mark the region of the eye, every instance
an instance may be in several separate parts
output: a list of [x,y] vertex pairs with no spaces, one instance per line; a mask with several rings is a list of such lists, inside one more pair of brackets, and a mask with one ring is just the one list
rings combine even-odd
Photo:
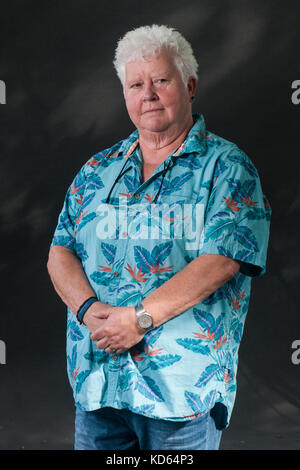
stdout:
[[137,88],[141,86],[141,83],[135,83],[131,85],[131,88]]

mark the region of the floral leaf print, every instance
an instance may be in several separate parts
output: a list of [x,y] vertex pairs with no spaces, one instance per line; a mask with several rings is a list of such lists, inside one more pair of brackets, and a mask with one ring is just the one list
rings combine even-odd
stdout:
[[247,171],[250,175],[256,178],[258,177],[258,174],[256,169],[250,160],[243,151],[239,150],[241,149],[236,149],[233,154],[229,155],[228,158],[232,163],[237,163],[243,166]]
[[99,175],[95,174],[93,177],[93,178],[89,184],[88,187],[89,190],[96,190],[104,188],[104,184],[103,184],[102,180]]
[[205,311],[195,308],[193,310],[193,314],[195,319],[199,324],[202,328],[211,330],[212,332],[215,328],[215,321],[213,316]]
[[134,407],[129,404],[130,403],[125,402],[121,402],[122,408],[126,408],[135,413],[146,415],[150,415],[154,413],[153,412],[155,408],[155,404],[143,405]]
[[67,212],[68,211],[64,211],[64,213],[60,216],[58,226],[57,224],[57,229],[59,230],[68,229],[69,227],[73,227],[73,225],[71,221]]
[[129,389],[130,385],[134,382],[134,378],[137,374],[137,372],[132,369],[129,368],[125,370],[125,373],[120,374],[118,384],[118,388],[119,386],[120,390],[125,391]]
[[151,267],[152,267],[153,261],[152,257],[147,249],[140,246],[135,246],[134,249],[134,254],[135,260],[139,269],[144,273],[149,272]]
[[210,410],[212,408],[214,403],[215,403],[216,392],[217,391],[213,390],[212,391],[208,393],[204,399],[204,403],[206,411],[207,409]]
[[248,227],[244,226],[238,226],[234,232],[233,235],[235,240],[236,240],[245,248],[256,252],[260,251],[258,249],[257,241],[253,233]]
[[153,264],[156,265],[158,263],[162,264],[168,257],[169,256],[172,249],[173,243],[172,241],[164,243],[163,243],[154,247],[151,254],[152,256]]
[[225,230],[233,231],[235,224],[235,220],[233,216],[231,217],[228,212],[220,211],[213,216],[210,220],[208,226],[204,229],[205,239],[205,243],[211,239],[215,241],[221,239],[223,235]]
[[248,220],[257,220],[264,219],[266,216],[266,214],[264,210],[260,208],[253,208],[248,211],[247,212],[245,216]]
[[[256,188],[256,181],[253,179],[249,180],[244,181],[241,187],[241,202],[248,204],[250,203],[247,201],[249,198],[254,192]],[[254,205],[258,204],[257,203],[257,202],[253,204]]]
[[197,339],[185,338],[179,338],[175,341],[180,345],[184,347],[184,348],[200,354],[207,355],[209,354],[209,347],[201,344],[201,340]]
[[103,350],[97,350],[99,351],[94,351],[86,353],[83,357],[89,361],[91,362],[95,362],[99,363],[103,361],[107,356],[107,353]]
[[130,274],[135,281],[139,283],[143,283],[149,280],[150,279],[145,277],[146,273],[144,272],[143,272],[141,267],[138,268],[138,271],[136,271],[136,265],[133,269],[129,262],[125,268]]
[[240,322],[234,332],[234,336],[233,336],[235,341],[239,344],[241,342],[243,331],[243,324],[241,323]]
[[156,370],[164,368],[174,364],[174,363],[179,361],[182,357],[178,355],[174,355],[168,354],[170,355],[157,355],[151,356],[151,358],[149,361],[150,368],[153,370]]
[[79,341],[83,339],[84,337],[79,327],[75,321],[71,321],[69,324],[68,328],[68,332],[73,342],[74,341]]
[[88,194],[90,195],[86,197],[81,204],[81,210],[85,209],[90,203],[94,198],[96,193],[97,192],[92,192],[94,193]]
[[85,181],[85,177],[83,172],[81,171],[79,171],[77,175],[76,175],[72,184],[70,188],[70,192],[71,194],[75,194],[79,192],[84,187]]
[[103,254],[107,260],[110,265],[113,264],[115,258],[116,252],[116,246],[112,245],[107,243],[101,242],[101,249]]
[[218,160],[215,166],[214,177],[214,178],[213,182],[215,183],[219,177],[221,175],[226,171],[228,167],[227,166],[222,159],[218,159]]
[[136,177],[128,176],[130,175],[125,175],[124,178],[124,182],[126,186],[129,193],[131,193],[135,191],[138,186],[139,188],[139,182],[137,178]]
[[74,238],[70,236],[55,235],[53,238],[51,246],[52,245],[57,245],[64,246],[71,249],[74,249],[75,241],[74,243]]
[[205,305],[211,305],[215,304],[220,300],[222,300],[225,296],[225,291],[224,293],[225,287],[224,285],[223,289],[218,289],[214,292],[204,299],[203,298],[202,304]]
[[184,173],[180,176],[177,176],[167,183],[163,182],[161,193],[165,195],[168,195],[173,193],[179,190],[181,190],[184,184],[193,177],[193,172],[189,171]]
[[75,392],[78,393],[79,393],[81,389],[84,382],[91,372],[91,370],[86,370],[81,372],[77,375],[76,380]]
[[213,364],[208,365],[196,383],[195,386],[200,388],[201,387],[205,386],[218,372],[222,371],[222,369],[219,365]]
[[146,343],[149,347],[152,347],[159,338],[163,330],[163,325],[160,325],[160,326],[149,331],[145,334],[143,339],[142,341]]
[[110,278],[107,274],[106,272],[102,272],[94,271],[90,276],[91,279],[98,285],[108,286],[110,282]]
[[69,370],[70,375],[72,376],[73,374],[73,370],[75,370],[77,359],[77,345],[75,344],[72,349],[72,354],[71,356],[67,355],[67,359]]
[[181,158],[178,158],[177,161],[178,166],[185,167],[195,170],[202,168],[200,161],[195,154],[194,155],[193,153],[189,155]]
[[199,395],[192,392],[187,391],[186,390],[184,394],[188,404],[191,408],[194,414],[202,413],[204,411],[205,411],[203,403]]
[[147,398],[154,401],[161,402],[165,401],[161,393],[159,388],[153,379],[147,376],[143,376],[143,378],[138,376],[138,380],[135,384],[135,390],[137,390],[143,395]]
[[82,218],[78,227],[77,232],[78,232],[88,223],[94,219],[97,215],[95,212],[92,212],[86,215]]
[[75,250],[77,255],[83,262],[87,260],[88,258],[88,254],[84,248],[84,247],[83,243],[76,243],[75,246]]
[[[118,294],[118,306],[132,306],[132,305],[140,303],[141,299],[141,294],[140,290],[137,290],[135,286],[132,284],[127,284],[121,288],[117,288],[119,294],[120,292],[124,292],[120,295]],[[114,291],[112,288],[112,292]]]

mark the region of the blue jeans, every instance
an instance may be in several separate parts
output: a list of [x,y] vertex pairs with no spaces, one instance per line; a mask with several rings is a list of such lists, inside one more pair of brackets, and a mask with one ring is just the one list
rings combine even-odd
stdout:
[[75,450],[168,450],[172,449],[179,450],[218,450],[222,432],[216,428],[215,423],[209,412],[202,416],[191,420],[178,422],[156,419],[137,414],[125,409],[119,410],[108,406],[94,411],[85,412],[76,408],[75,429]]

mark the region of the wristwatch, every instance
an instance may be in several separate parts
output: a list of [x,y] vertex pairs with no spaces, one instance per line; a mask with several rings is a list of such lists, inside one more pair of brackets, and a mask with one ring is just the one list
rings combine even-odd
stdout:
[[153,324],[153,320],[151,314],[147,312],[142,304],[139,304],[139,305],[135,307],[138,325],[146,332],[154,328]]

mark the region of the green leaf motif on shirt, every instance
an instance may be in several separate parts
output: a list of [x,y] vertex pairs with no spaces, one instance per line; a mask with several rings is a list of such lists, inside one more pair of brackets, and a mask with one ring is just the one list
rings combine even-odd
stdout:
[[102,272],[94,271],[90,276],[91,279],[98,285],[108,286],[110,281],[110,277],[106,272]]
[[99,351],[94,351],[86,353],[83,357],[89,361],[91,362],[95,362],[99,363],[103,361],[107,356],[107,353],[103,350],[97,350]]
[[142,376],[144,377],[138,377],[138,379],[136,383],[135,384],[135,390],[138,390],[142,395],[151,400],[158,401],[156,402],[161,402],[165,401],[156,382],[151,378],[147,376]]
[[70,337],[72,341],[79,341],[83,339],[84,337],[79,327],[75,321],[71,321],[68,325],[68,330]]
[[181,356],[177,355],[173,355],[169,354],[170,355],[161,355],[151,356],[151,359],[149,359],[149,364],[151,369],[154,370],[162,369],[162,368],[170,366],[177,362],[181,359]]
[[88,223],[94,219],[98,215],[94,212],[92,212],[86,215],[82,218],[78,227],[77,233],[78,232]]
[[199,414],[203,413],[212,408],[213,403],[215,398],[216,392],[213,390],[207,394],[203,401],[201,399],[199,395],[192,392],[187,391],[186,390],[184,394],[187,402],[195,414]]
[[167,242],[161,244],[154,247],[151,253],[145,248],[141,246],[134,246],[134,252],[135,260],[139,269],[144,273],[151,272],[163,272],[166,270],[171,268],[171,266],[167,267],[160,267],[164,262],[169,255],[173,246],[173,242]]
[[235,240],[236,240],[247,249],[253,251],[258,252],[258,246],[257,241],[253,233],[248,227],[244,226],[238,226],[234,232],[233,235]]
[[122,407],[128,409],[133,412],[136,413],[146,415],[152,415],[155,408],[155,404],[151,404],[138,406],[134,407],[129,404],[130,403],[125,402],[121,402]]
[[86,370],[81,372],[80,372],[76,378],[76,381],[75,392],[78,393],[81,391],[82,386],[84,382],[91,372],[91,370]]
[[207,345],[203,345],[201,344],[201,340],[197,339],[185,338],[179,338],[175,341],[180,345],[184,347],[184,348],[192,351],[193,352],[205,355],[209,355],[209,348]]
[[212,364],[207,367],[206,368],[198,380],[195,385],[196,387],[200,387],[204,386],[217,374],[221,372],[223,373],[223,368],[216,364]]
[[222,238],[224,234],[224,231],[228,230],[233,231],[236,225],[234,217],[230,217],[229,213],[224,211],[220,211],[211,218],[207,227],[204,231],[205,239],[205,243],[212,239],[216,241]]
[[[165,180],[164,180],[161,191],[161,194],[168,195],[180,190],[181,190],[185,183],[186,184],[193,176],[193,172],[189,171],[190,172],[186,172],[179,176],[177,176],[170,181],[169,182],[165,182]],[[157,186],[161,183],[157,182]]]

